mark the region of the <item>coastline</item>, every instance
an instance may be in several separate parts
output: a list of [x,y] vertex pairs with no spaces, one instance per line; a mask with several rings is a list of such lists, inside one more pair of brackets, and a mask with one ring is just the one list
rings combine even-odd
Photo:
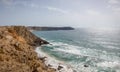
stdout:
[[72,27],[45,27],[33,26],[27,26],[28,30],[43,31],[51,31],[64,30],[74,30],[74,28]]
[[44,44],[50,44],[47,41],[43,40],[40,38],[39,38],[30,32],[26,27],[22,26],[1,26],[0,29],[0,71],[3,72],[56,72],[56,69],[50,67],[45,64],[43,59],[39,58],[36,52],[35,53],[35,48],[38,46],[40,46]]
[[44,61],[45,59],[45,63],[46,65],[51,67],[52,68],[56,69],[56,72],[78,72],[74,70],[72,66],[68,65],[63,62],[59,61],[52,57],[42,51],[41,50],[40,48],[42,47],[36,47],[35,51],[37,52],[38,56],[38,57],[43,58],[45,58]]

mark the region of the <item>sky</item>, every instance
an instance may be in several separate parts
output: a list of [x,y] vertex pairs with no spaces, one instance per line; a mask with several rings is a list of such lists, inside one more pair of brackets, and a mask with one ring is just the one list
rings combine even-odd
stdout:
[[84,27],[89,28],[87,27],[104,28],[119,28],[120,26],[120,0],[0,0],[0,24],[1,26],[6,25],[17,25],[34,26],[65,26],[80,27]]

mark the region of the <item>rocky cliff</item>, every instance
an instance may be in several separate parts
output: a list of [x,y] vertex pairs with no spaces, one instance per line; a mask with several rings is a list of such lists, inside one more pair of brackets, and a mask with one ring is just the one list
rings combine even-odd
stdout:
[[45,65],[44,61],[42,60],[45,60],[38,57],[36,52],[34,50],[35,47],[43,44],[48,44],[48,42],[37,37],[29,31],[23,26],[3,26],[5,27],[0,27],[0,72],[55,72],[55,69],[49,67]]

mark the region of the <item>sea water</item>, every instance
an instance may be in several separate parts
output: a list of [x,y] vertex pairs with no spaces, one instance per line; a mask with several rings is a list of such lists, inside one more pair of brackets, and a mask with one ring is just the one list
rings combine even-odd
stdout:
[[75,72],[120,72],[120,30],[118,29],[88,29],[80,28],[82,29],[68,30],[50,31],[33,31],[33,33],[42,38],[43,38],[49,42],[51,43],[47,45],[43,45],[41,49],[40,47],[39,50],[45,53],[51,57],[68,65],[69,65],[77,71]]

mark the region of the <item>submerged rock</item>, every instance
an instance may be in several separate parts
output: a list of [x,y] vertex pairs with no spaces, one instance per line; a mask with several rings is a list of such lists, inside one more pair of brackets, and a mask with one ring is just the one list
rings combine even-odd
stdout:
[[47,66],[46,66],[43,60],[38,58],[37,54],[34,50],[35,47],[43,44],[48,44],[48,42],[39,38],[33,34],[23,26],[2,26],[4,27],[0,27],[0,72],[55,72],[55,69],[51,68]]
[[59,65],[57,69],[60,70],[63,68],[63,67]]
[[84,65],[84,67],[90,67],[88,65]]

